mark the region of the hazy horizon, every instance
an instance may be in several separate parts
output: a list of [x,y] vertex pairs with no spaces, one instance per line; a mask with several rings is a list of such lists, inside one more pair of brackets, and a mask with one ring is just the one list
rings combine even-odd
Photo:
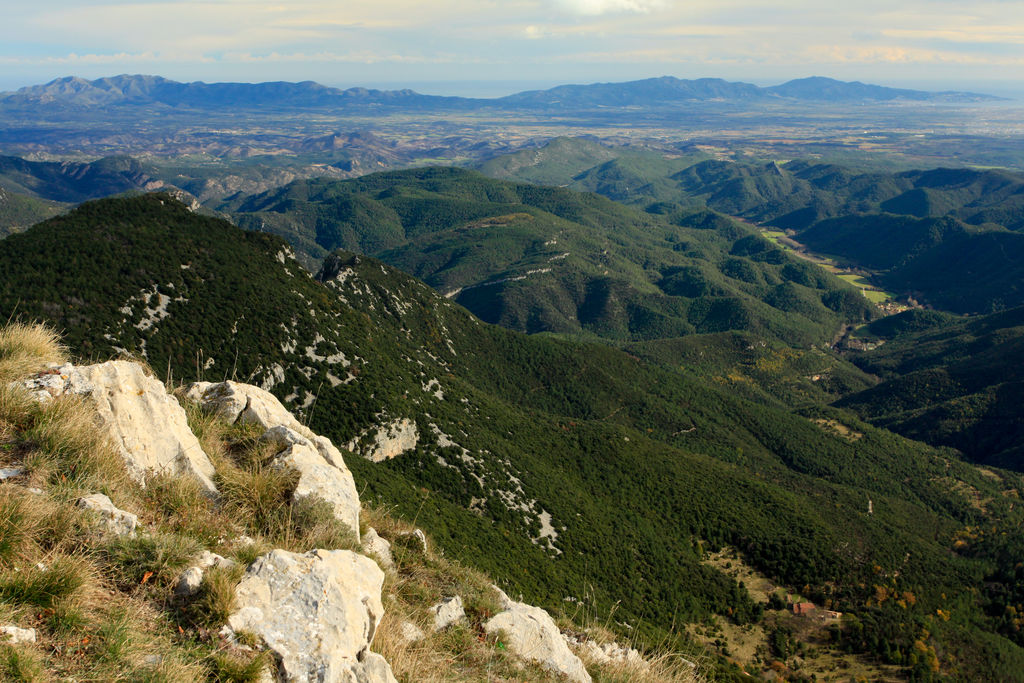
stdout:
[[[620,82],[671,75],[658,73],[632,78],[587,80],[523,79],[479,80],[475,79],[457,80],[434,80],[334,81],[309,78],[258,79],[254,80],[175,77],[162,73],[152,72],[143,75],[160,76],[172,80],[184,82],[202,81],[207,83],[230,82],[260,83],[270,80],[284,80],[293,82],[316,81],[327,86],[343,89],[357,87],[385,90],[410,89],[422,94],[429,95],[481,98],[494,98],[530,90],[542,90],[562,85],[607,82]],[[967,82],[918,80],[902,81],[875,81],[863,78],[849,77],[836,80],[857,81],[884,86],[929,91],[960,91],[987,94],[1012,99],[1024,99],[1024,82],[978,81]],[[68,73],[37,81],[12,78],[8,75],[0,76],[0,92],[11,92],[20,88],[41,85],[62,77],[78,76],[90,80],[119,75],[128,72],[83,75]],[[674,76],[681,79],[694,78],[723,78],[728,81],[751,83],[762,88],[809,76],[836,77],[822,73],[815,73],[782,78],[727,78],[720,76]]]
[[897,6],[878,0],[841,4],[794,0],[777,0],[769,6],[750,0],[513,0],[502,1],[440,0],[429,4],[392,0],[363,3],[305,0],[283,5],[265,0],[99,0],[57,0],[9,9],[0,30],[0,87],[9,90],[71,74],[91,79],[121,73],[158,74],[178,81],[316,81],[331,85],[393,84],[396,88],[428,83],[440,93],[471,92],[492,96],[525,88],[494,88],[495,83],[583,83],[634,80],[667,74],[683,78],[717,77],[763,84],[816,75],[902,87],[1020,92],[1024,61],[1024,3],[978,0],[968,5],[940,0],[909,0]]

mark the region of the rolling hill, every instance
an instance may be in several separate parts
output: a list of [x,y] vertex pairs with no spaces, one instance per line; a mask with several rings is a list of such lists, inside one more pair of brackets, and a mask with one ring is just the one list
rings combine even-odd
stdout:
[[[739,163],[716,160],[668,159],[654,152],[614,150],[615,158],[564,174],[540,152],[535,163],[513,171],[500,156],[481,168],[500,177],[532,177],[576,189],[596,192],[620,202],[637,205],[657,215],[703,207],[786,232],[809,249],[874,273],[881,286],[943,309],[961,313],[984,313],[1024,303],[1021,263],[1024,198],[1024,175],[1007,170],[937,169],[887,173],[798,160],[782,163]],[[573,147],[573,141],[561,141],[561,147]]]
[[871,307],[857,292],[816,267],[789,257],[741,224],[705,210],[658,216],[620,205],[592,194],[491,180],[471,172],[445,167],[376,174],[346,181],[298,181],[280,189],[234,201],[225,206],[241,227],[277,233],[290,241],[309,264],[336,247],[369,254],[418,277],[485,320],[524,332],[582,333],[617,340],[667,338],[693,333],[744,330],[802,345],[830,340],[843,322],[870,318]]

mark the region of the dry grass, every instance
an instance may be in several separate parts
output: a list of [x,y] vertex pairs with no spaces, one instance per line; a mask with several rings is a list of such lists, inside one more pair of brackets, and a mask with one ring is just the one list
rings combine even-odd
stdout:
[[72,496],[102,491],[114,498],[121,492],[138,487],[130,480],[120,454],[104,430],[98,429],[94,410],[82,399],[76,396],[63,396],[44,404],[36,406],[31,425],[22,434],[23,444],[30,449],[23,462],[34,485],[43,488],[48,486]]
[[59,335],[49,328],[40,324],[10,323],[0,329],[0,383],[4,385],[45,369],[49,363],[61,364],[67,361],[66,349],[60,340]]

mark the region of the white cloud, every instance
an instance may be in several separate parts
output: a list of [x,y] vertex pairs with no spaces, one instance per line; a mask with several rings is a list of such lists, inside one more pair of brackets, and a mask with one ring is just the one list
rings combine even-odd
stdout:
[[596,16],[610,14],[630,13],[635,14],[645,14],[668,7],[669,3],[665,0],[555,0],[555,4],[562,10],[575,14],[586,16]]

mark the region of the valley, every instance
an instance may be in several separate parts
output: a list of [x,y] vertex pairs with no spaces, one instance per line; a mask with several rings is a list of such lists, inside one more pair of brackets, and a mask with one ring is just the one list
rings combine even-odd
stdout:
[[266,389],[301,422],[339,447],[364,504],[426,530],[444,558],[485,572],[504,590],[569,621],[582,609],[616,641],[701,662],[701,680],[1024,681],[1021,578],[1024,472],[1021,357],[1024,335],[1024,163],[1017,105],[967,93],[924,93],[810,78],[766,88],[710,79],[661,79],[531,91],[493,100],[424,96],[411,91],[339,90],[311,83],[184,84],[155,77],[124,77],[56,82],[0,97],[0,316],[51,325],[82,363],[125,357],[143,362],[169,385],[234,380]]

